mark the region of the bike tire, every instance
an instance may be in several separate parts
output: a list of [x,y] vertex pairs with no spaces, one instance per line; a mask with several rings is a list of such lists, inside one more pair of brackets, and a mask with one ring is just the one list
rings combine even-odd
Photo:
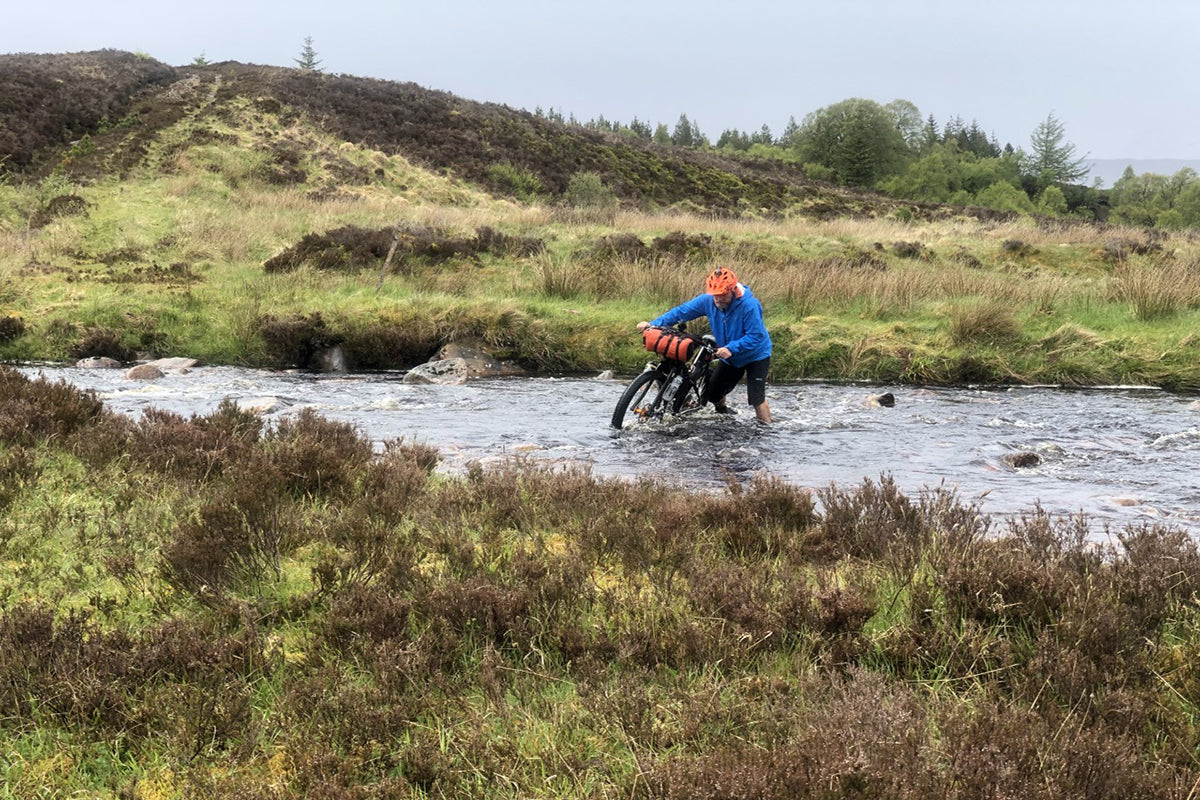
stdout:
[[664,376],[656,370],[640,373],[626,388],[618,401],[612,417],[611,423],[614,428],[623,428],[626,416],[631,410],[636,417],[650,416],[656,413],[665,383]]

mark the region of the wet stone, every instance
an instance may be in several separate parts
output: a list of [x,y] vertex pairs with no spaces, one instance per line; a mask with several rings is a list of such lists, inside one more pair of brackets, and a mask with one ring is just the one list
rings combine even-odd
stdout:
[[1041,458],[1038,454],[1030,452],[1023,452],[1005,455],[1003,459],[1005,463],[1014,468],[1029,468],[1038,466],[1041,462]]

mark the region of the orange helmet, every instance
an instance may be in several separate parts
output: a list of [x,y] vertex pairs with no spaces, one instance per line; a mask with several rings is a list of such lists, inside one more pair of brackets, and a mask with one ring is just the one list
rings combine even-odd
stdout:
[[732,270],[719,267],[710,274],[706,279],[705,288],[706,293],[712,295],[721,295],[726,293],[735,289],[738,283],[738,278]]

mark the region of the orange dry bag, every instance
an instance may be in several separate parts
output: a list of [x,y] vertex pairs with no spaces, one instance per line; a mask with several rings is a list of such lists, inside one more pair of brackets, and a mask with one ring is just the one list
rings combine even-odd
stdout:
[[699,343],[697,338],[685,333],[680,333],[658,328],[647,328],[643,333],[643,338],[646,349],[670,360],[681,361],[686,361],[691,357]]

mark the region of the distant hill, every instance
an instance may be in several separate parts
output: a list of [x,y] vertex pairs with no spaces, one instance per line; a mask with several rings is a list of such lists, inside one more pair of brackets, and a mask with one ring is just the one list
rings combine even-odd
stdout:
[[1127,166],[1131,166],[1136,174],[1151,173],[1165,175],[1172,175],[1184,168],[1191,168],[1200,172],[1200,160],[1172,159],[1093,159],[1088,161],[1091,168],[1088,181],[1098,178],[1103,179],[1102,188],[1110,188],[1122,175]]
[[145,165],[161,132],[183,119],[221,118],[233,104],[248,102],[320,128],[346,141],[401,155],[417,165],[461,179],[493,193],[520,196],[522,187],[536,185],[539,196],[561,196],[574,173],[595,172],[626,205],[647,208],[681,207],[721,215],[787,213],[821,217],[883,216],[903,207],[910,217],[925,219],[965,213],[991,217],[1004,215],[983,209],[959,209],[909,202],[808,179],[794,164],[728,157],[707,151],[659,146],[645,140],[566,125],[501,105],[476,102],[414,84],[227,62],[202,66],[173,67],[127,52],[107,50],[63,55],[0,55],[0,164],[21,178],[37,179],[58,167],[79,181],[127,173]]

